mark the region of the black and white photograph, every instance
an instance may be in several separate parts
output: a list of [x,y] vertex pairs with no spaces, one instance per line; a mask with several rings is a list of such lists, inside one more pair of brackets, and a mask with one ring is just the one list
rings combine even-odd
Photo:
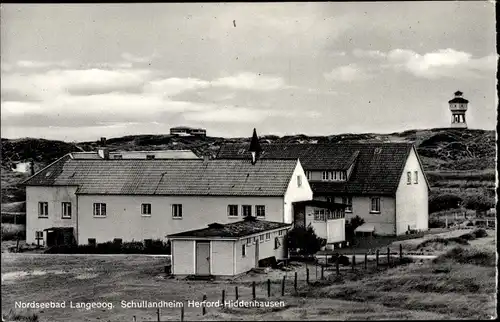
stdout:
[[393,320],[492,320],[497,318],[497,64],[496,1],[350,1],[332,2],[0,3],[1,119],[1,321],[38,322],[69,321],[82,322]]

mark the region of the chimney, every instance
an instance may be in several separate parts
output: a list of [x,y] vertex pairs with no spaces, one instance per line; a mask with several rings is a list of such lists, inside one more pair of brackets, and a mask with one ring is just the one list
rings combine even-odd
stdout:
[[98,149],[98,153],[99,157],[101,157],[103,159],[108,160],[109,158],[109,149],[104,147],[102,147]]
[[210,156],[208,155],[204,155],[203,158],[203,162],[206,163],[210,160]]

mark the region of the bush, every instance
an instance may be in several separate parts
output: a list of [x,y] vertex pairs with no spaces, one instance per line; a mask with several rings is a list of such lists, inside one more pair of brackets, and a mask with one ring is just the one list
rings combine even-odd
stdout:
[[431,228],[445,228],[446,224],[444,220],[441,220],[434,218],[430,219],[429,218],[428,227]]
[[21,240],[25,240],[26,234],[25,227],[24,225],[10,224],[6,223],[2,223],[1,226],[1,239],[2,241],[11,240],[15,240],[19,239]]
[[471,234],[475,236],[475,238],[483,238],[488,236],[488,234],[485,229],[481,228],[479,229],[474,230]]
[[445,260],[450,259],[463,264],[469,264],[481,266],[496,266],[496,256],[495,252],[491,251],[482,250],[459,247],[455,247],[444,254],[435,259],[435,262],[439,262]]
[[314,229],[310,224],[307,228],[299,226],[296,226],[290,230],[288,232],[285,237],[285,243],[289,249],[294,250],[299,250],[298,253],[306,256],[315,254],[318,251],[326,244],[326,240],[317,236],[314,231]]
[[464,206],[465,208],[479,211],[485,211],[490,209],[491,208],[495,207],[495,199],[484,194],[480,194],[476,193],[477,194],[468,194],[464,199]]
[[126,242],[122,244],[122,253],[129,254],[139,254],[144,253],[144,245],[142,242],[136,241],[132,241],[130,242]]
[[345,228],[346,240],[351,240],[354,238],[355,234],[354,230],[365,223],[365,220],[362,218],[358,216],[355,216],[355,217],[348,221],[346,220]]
[[469,240],[473,240],[476,239],[475,235],[474,235],[470,233],[465,233],[467,234],[464,234],[458,237],[458,238],[469,241]]
[[438,195],[431,195],[429,199],[429,213],[437,212],[440,211],[450,209],[458,208],[459,206],[462,202],[462,198],[456,195],[452,194],[440,194]]
[[149,254],[171,254],[171,245],[170,241],[165,242],[159,239],[155,239],[157,240],[146,240],[145,242],[144,253]]

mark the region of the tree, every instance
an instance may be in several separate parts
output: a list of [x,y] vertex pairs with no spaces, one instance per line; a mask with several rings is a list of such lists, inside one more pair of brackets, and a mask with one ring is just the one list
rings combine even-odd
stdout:
[[345,229],[346,238],[347,240],[351,240],[354,236],[355,235],[354,233],[355,229],[364,224],[365,222],[366,221],[362,218],[358,216],[354,216],[351,220],[346,220]]
[[318,251],[326,244],[326,240],[317,236],[313,228],[310,223],[307,228],[300,226],[298,227],[296,226],[290,230],[288,232],[285,237],[285,243],[289,249],[297,250],[299,254],[307,256],[313,255]]

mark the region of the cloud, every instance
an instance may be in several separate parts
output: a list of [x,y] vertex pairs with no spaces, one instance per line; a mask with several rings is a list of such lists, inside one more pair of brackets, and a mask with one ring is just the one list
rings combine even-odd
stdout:
[[67,68],[71,66],[71,62],[67,61],[53,62],[55,61],[41,61],[25,60],[21,60],[16,62],[16,66],[22,68],[34,69],[41,68],[56,67],[63,68]]
[[497,62],[497,55],[491,55],[479,58],[475,58],[469,53],[447,48],[423,54],[417,53],[411,50],[403,49],[394,49],[387,54],[387,63],[383,67],[390,67],[399,70],[403,70],[412,74],[417,77],[428,78],[438,78],[449,77],[454,78],[458,76],[478,77],[481,71],[492,71],[496,70]]
[[325,79],[329,81],[350,82],[364,80],[372,77],[372,75],[367,73],[365,70],[356,64],[348,64],[350,65],[340,66],[333,69],[329,72],[324,74]]
[[158,93],[167,96],[171,96],[179,94],[185,91],[200,89],[210,87],[210,82],[196,78],[179,78],[173,77],[164,79],[154,80],[148,83],[145,87],[145,91],[151,93]]
[[125,52],[127,53],[123,53],[121,56],[124,60],[135,63],[150,63],[156,58],[160,57],[160,55],[156,52],[153,53],[153,54],[145,56],[138,56]]
[[355,57],[362,58],[384,58],[388,55],[387,54],[377,50],[369,50],[355,49],[354,51],[353,49],[353,54]]
[[267,76],[259,74],[248,72],[243,72],[234,76],[224,77],[215,80],[212,83],[213,86],[219,86],[226,87],[234,89],[255,90],[260,91],[268,91],[273,90],[282,89],[287,87],[282,77]]

